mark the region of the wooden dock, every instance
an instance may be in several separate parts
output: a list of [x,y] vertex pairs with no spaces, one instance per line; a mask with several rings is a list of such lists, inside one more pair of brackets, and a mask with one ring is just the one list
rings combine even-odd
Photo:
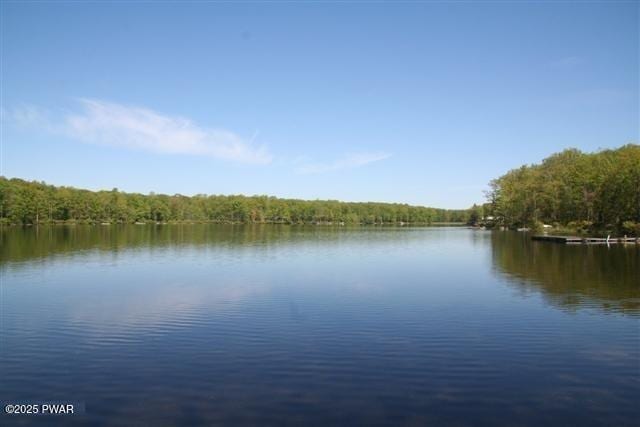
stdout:
[[640,244],[640,239],[632,237],[612,237],[608,239],[606,238],[585,237],[569,236],[547,235],[534,235],[531,240],[542,241],[570,244],[614,244],[619,243],[636,244]]

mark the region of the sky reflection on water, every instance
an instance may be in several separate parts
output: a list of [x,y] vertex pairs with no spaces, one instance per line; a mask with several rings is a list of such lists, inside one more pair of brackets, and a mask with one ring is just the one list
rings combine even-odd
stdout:
[[590,248],[533,243],[518,233],[494,233],[458,228],[356,228],[197,225],[191,226],[88,227],[3,230],[1,240],[2,309],[1,400],[53,399],[86,401],[87,413],[70,420],[78,424],[125,425],[261,424],[350,425],[446,424],[469,425],[632,425],[640,414],[634,403],[640,391],[640,358],[638,330],[639,251],[636,247]]

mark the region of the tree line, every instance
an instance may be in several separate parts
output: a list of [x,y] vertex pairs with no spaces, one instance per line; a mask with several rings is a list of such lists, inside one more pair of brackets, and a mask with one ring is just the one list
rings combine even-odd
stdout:
[[35,224],[59,222],[94,223],[181,222],[279,223],[290,224],[399,224],[428,224],[440,222],[459,222],[491,226],[540,228],[544,224],[585,232],[604,231],[640,235],[640,145],[629,144],[619,148],[591,153],[584,153],[576,149],[568,149],[548,157],[539,164],[527,165],[512,170],[491,182],[486,203],[461,210],[451,210],[392,203],[363,203],[322,200],[309,201],[265,196],[219,195],[199,195],[195,196],[127,193],[114,189],[110,191],[95,191],[48,185],[42,182],[0,177],[0,224]]
[[127,193],[114,189],[110,191],[93,191],[48,185],[42,182],[0,177],[0,222],[5,224],[82,223],[188,222],[275,223],[298,224],[340,223],[349,224],[395,224],[399,223],[430,224],[436,222],[467,222],[468,210],[450,210],[391,203],[363,203],[322,200],[310,201],[263,196],[221,195],[199,195],[195,196]]
[[511,227],[539,227],[543,224],[568,227],[574,229],[588,231],[600,230],[640,235],[640,145],[629,144],[616,149],[611,149],[590,153],[584,153],[576,149],[568,149],[548,157],[539,164],[527,165],[510,171],[490,183],[490,190],[487,195],[488,203],[471,209],[470,218],[490,217],[495,224]]

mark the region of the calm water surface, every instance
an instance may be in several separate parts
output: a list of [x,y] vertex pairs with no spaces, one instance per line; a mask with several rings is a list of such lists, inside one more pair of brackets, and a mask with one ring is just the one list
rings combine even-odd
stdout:
[[0,415],[0,424],[81,425],[294,425],[615,426],[638,425],[640,414],[640,250],[637,246],[570,246],[531,241],[522,233],[476,231],[462,228],[345,228],[282,226],[132,226],[11,228],[0,230],[1,325],[0,332],[0,402],[45,400],[83,402],[87,412],[71,417],[33,417]]

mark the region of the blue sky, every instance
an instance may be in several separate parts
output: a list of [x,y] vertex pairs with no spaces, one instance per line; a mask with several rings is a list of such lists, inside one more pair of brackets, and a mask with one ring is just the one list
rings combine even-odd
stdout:
[[191,3],[2,2],[2,175],[93,189],[118,188],[125,191],[194,194],[266,194],[284,197],[398,202],[459,209],[484,200],[483,192],[488,181],[521,164],[538,162],[549,154],[572,146],[589,152],[639,141],[639,2],[335,3]]

